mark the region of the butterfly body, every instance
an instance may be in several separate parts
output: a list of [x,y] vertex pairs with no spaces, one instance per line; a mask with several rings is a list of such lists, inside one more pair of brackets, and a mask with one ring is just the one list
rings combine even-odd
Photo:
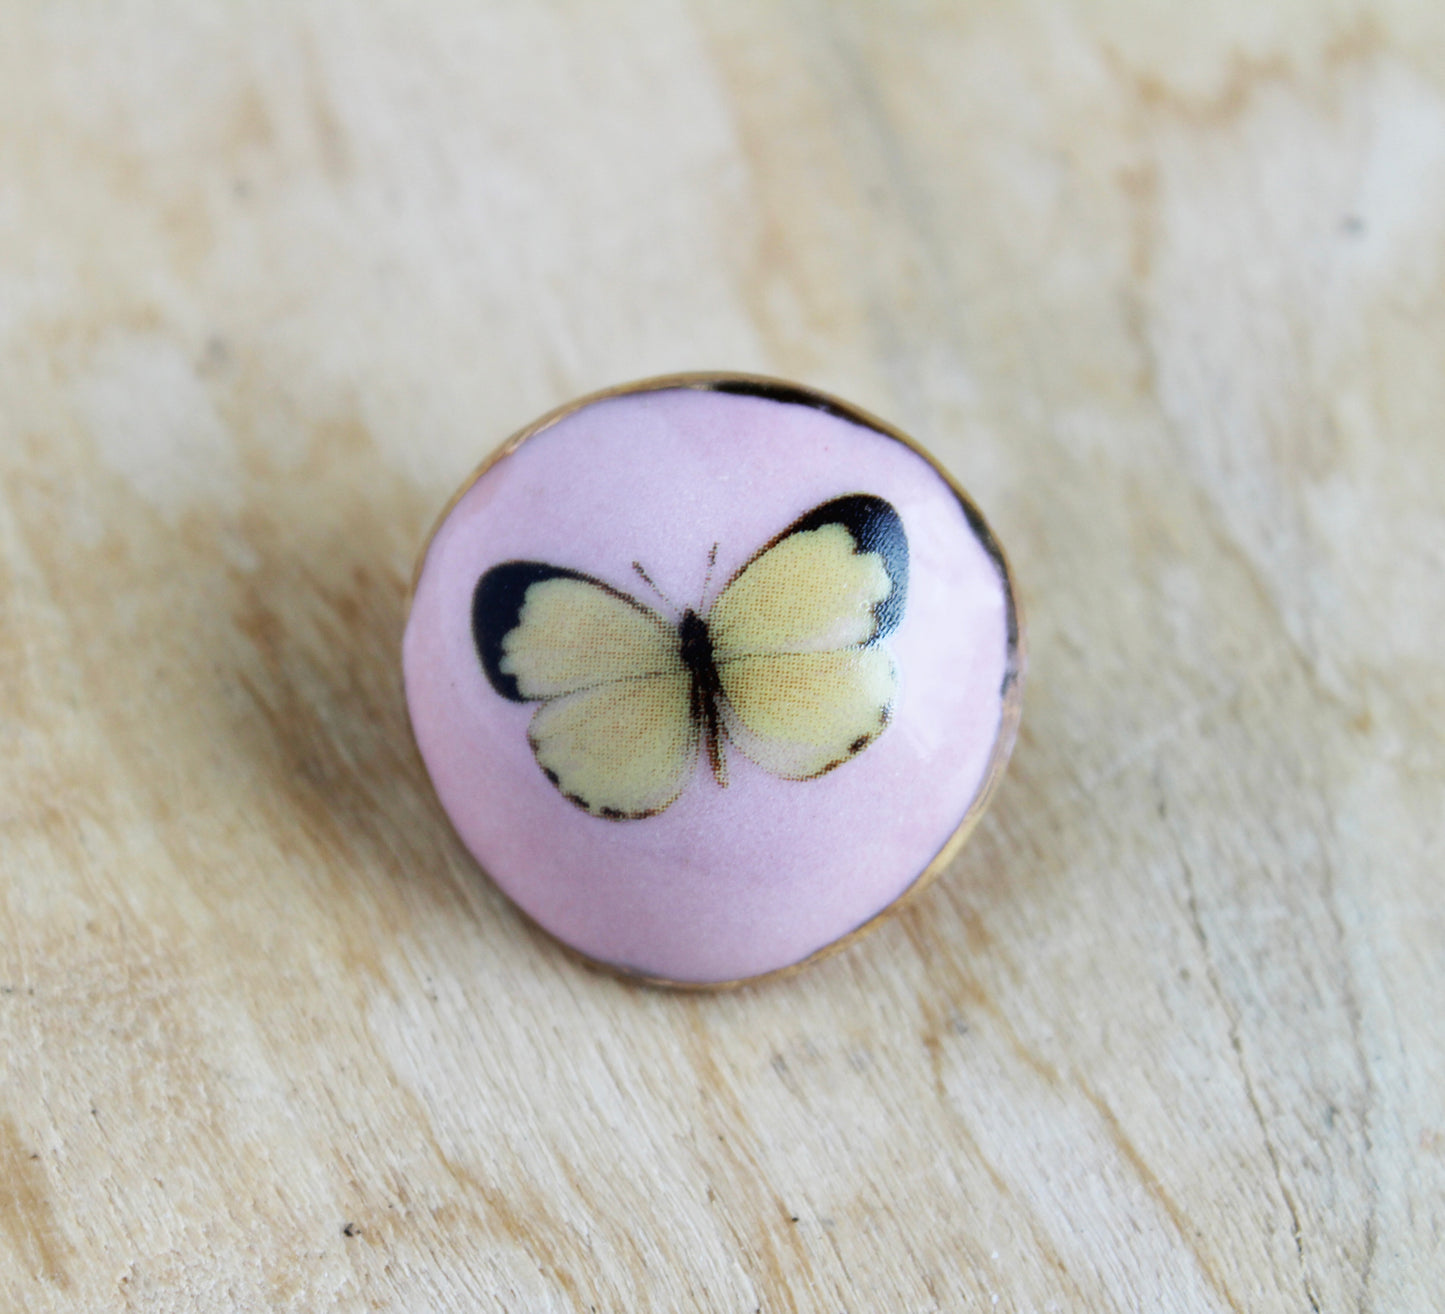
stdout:
[[689,607],[684,613],[678,627],[680,659],[689,672],[691,718],[701,729],[712,771],[719,784],[727,786],[726,766],[720,740],[719,700],[724,696],[721,678],[715,661],[713,647],[706,620]]
[[473,595],[473,634],[481,664],[495,691],[511,701],[537,703],[527,742],[545,775],[569,801],[596,816],[612,820],[638,819],[659,813],[682,794],[704,749],[718,785],[728,785],[726,742],[775,777],[794,780],[816,779],[862,751],[888,725],[897,688],[897,673],[882,640],[900,622],[907,592],[908,544],[897,511],[882,498],[853,493],[816,507],[755,553],[723,588],[709,610],[686,609],[674,624],[620,590],[578,571],[534,561],[506,561],[483,574]]

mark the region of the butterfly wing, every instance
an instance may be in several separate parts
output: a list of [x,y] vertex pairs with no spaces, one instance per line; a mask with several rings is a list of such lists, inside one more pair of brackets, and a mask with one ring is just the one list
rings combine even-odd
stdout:
[[754,763],[785,779],[807,779],[822,775],[863,750],[888,724],[897,688],[896,668],[880,641],[898,626],[907,599],[908,541],[896,509],[881,498],[856,493],[816,507],[758,552],[723,589],[707,620],[723,697],[721,717],[728,736]]
[[537,562],[512,561],[484,573],[473,595],[473,635],[483,668],[497,693],[516,702],[541,701],[529,728],[528,741],[543,771],[565,797],[590,813],[616,820],[653,815],[678,798],[693,772],[699,748],[699,731],[691,703],[691,678],[680,657],[677,632],[666,621],[619,590],[583,574]]
[[535,714],[528,733],[529,744],[545,774],[570,801],[592,814],[615,820],[644,818],[662,811],[680,795],[693,774],[699,750],[699,733],[690,707],[690,682],[685,673],[614,681],[546,701]]

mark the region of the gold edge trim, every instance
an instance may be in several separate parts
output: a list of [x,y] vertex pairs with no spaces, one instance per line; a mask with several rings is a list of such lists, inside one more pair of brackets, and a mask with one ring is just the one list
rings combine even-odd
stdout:
[[[685,993],[717,993],[784,980],[845,949],[913,903],[932,885],[963,848],[996,794],[1015,745],[1022,714],[1022,689],[1028,662],[1024,616],[1006,554],[980,510],[954,476],[911,436],[865,409],[824,391],[772,376],[742,372],[696,371],[654,376],[597,390],[557,406],[510,436],[478,464],[449,499],[433,523],[419,551],[405,599],[403,629],[408,622],[417,585],[433,541],[442,524],[483,475],[527,441],[588,406],[617,397],[678,389],[719,392],[724,385],[740,383],[792,394],[901,443],[929,464],[958,499],[971,529],[1000,574],[1006,605],[1006,654],[999,725],[981,783],[958,825],[918,876],[886,906],[848,932],[792,964],[752,976],[715,982],[686,981],[653,975],[590,956],[555,935],[512,899],[493,879],[492,883],[529,925],[580,965],[632,984]],[[414,744],[416,734],[403,693]]]

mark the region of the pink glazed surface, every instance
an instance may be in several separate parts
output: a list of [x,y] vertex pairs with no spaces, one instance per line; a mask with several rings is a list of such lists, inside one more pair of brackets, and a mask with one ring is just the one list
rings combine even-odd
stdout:
[[[441,525],[427,551],[404,636],[404,682],[414,734],[441,801],[466,846],[507,895],[547,930],[593,959],[651,976],[698,983],[738,980],[793,964],[858,927],[901,895],[947,841],[980,788],[1000,726],[1001,690],[1007,663],[1007,600],[999,569],[972,532],[956,497],[928,462],[899,442],[817,409],[758,398],[679,388],[620,396],[590,404],[528,440],[474,483]],[[471,595],[483,571],[509,559],[537,560],[586,572],[671,615],[634,575],[634,559],[679,606],[699,605],[712,544],[720,544],[710,597],[763,544],[819,503],[855,491],[881,495],[900,512],[910,549],[909,593],[903,619],[889,639],[901,682],[892,724],[860,755],[815,781],[780,781],[730,750],[731,785],[720,788],[703,762],[679,800],[654,818],[618,822],[590,816],[566,801],[543,775],[527,744],[527,727],[537,705],[509,702],[492,689],[479,663],[470,628]]]

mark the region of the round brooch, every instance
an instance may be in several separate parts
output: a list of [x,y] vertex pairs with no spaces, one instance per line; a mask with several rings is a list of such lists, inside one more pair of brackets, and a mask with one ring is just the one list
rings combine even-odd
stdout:
[[722,986],[796,966],[850,939],[921,888],[949,862],[986,806],[1011,751],[1019,717],[1023,645],[1013,584],[1002,550],[968,495],[907,436],[851,404],[787,382],[738,374],[687,374],[627,384],[563,405],[510,438],[459,489],[429,538],[417,570],[402,651],[406,696],[415,738],[443,807],[469,851],[524,913],[574,951],[614,971],[673,986]]

